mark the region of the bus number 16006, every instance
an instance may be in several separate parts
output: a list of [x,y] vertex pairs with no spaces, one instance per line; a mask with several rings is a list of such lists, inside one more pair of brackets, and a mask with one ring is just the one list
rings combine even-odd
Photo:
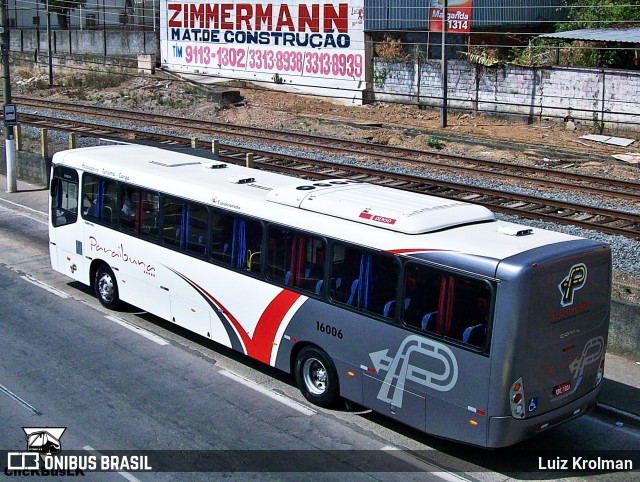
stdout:
[[320,323],[318,320],[316,323],[317,331],[342,339],[343,335],[342,330],[338,329],[334,326],[328,325],[329,324]]

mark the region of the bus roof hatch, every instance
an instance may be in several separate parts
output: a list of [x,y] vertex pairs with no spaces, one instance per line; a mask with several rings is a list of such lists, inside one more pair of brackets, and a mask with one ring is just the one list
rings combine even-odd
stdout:
[[349,180],[333,180],[329,181],[309,182],[302,181],[295,185],[277,188],[268,193],[266,197],[269,201],[378,227],[408,234],[420,234],[472,223],[495,220],[494,214],[490,210],[478,205],[405,191]]

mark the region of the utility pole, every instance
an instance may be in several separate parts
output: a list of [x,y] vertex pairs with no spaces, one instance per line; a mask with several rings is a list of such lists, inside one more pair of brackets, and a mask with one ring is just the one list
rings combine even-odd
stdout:
[[447,127],[448,89],[447,66],[446,38],[447,24],[447,4],[448,0],[442,0],[442,33],[441,56],[441,72],[442,94],[441,123],[441,127],[443,128]]
[[48,66],[49,86],[53,88],[53,62],[52,39],[51,24],[50,17],[49,0],[46,1],[47,24],[48,46]]
[[0,43],[2,70],[3,90],[3,114],[5,129],[5,149],[7,181],[7,192],[12,193],[17,191],[15,141],[13,128],[16,124],[16,111],[15,106],[11,102],[11,93],[9,63],[9,44],[10,46],[8,19],[7,15],[6,0],[0,0]]

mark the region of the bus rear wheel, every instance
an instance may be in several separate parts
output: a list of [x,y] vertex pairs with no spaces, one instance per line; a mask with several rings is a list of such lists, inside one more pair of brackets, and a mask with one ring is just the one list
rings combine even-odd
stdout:
[[328,407],[335,403],[339,392],[339,383],[336,369],[331,359],[325,352],[318,348],[312,347],[306,347],[301,350],[296,359],[295,370],[295,375],[297,384],[303,395],[306,399],[317,406]]
[[96,272],[94,280],[94,288],[96,296],[102,305],[112,310],[117,308],[120,303],[118,288],[116,279],[111,269],[105,265],[101,265]]

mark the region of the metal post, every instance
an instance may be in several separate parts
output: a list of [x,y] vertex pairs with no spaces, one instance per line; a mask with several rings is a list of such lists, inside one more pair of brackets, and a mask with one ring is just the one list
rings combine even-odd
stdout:
[[48,130],[45,128],[41,128],[41,156],[46,159],[49,155],[48,133]]
[[48,49],[48,66],[49,82],[49,86],[52,87],[53,85],[53,58],[52,39],[51,26],[49,5],[49,1],[47,0],[46,4],[47,22]]
[[[11,103],[11,92],[9,62],[9,50],[10,44],[9,29],[6,6],[6,0],[0,0],[0,43],[2,70],[3,90],[3,97],[4,107]],[[7,180],[7,192],[12,193],[17,191],[17,185],[15,143],[13,126],[7,124],[7,119],[4,119],[5,123],[5,152]]]
[[447,127],[447,115],[448,99],[447,92],[448,88],[447,69],[446,35],[447,21],[447,7],[448,0],[442,0],[443,5],[442,12],[442,33],[441,56],[441,72],[442,94],[441,123],[441,127],[443,128]]
[[22,150],[22,134],[21,127],[18,123],[18,125],[16,125],[14,129],[15,137],[15,147],[16,151],[18,151]]
[[107,55],[107,44],[106,23],[106,15],[105,0],[102,0],[103,20],[103,49],[104,57],[108,56]]
[[36,15],[37,19],[36,28],[36,52],[35,50],[36,62],[40,61],[39,60],[40,50],[40,25],[39,6],[40,2],[36,2]]

